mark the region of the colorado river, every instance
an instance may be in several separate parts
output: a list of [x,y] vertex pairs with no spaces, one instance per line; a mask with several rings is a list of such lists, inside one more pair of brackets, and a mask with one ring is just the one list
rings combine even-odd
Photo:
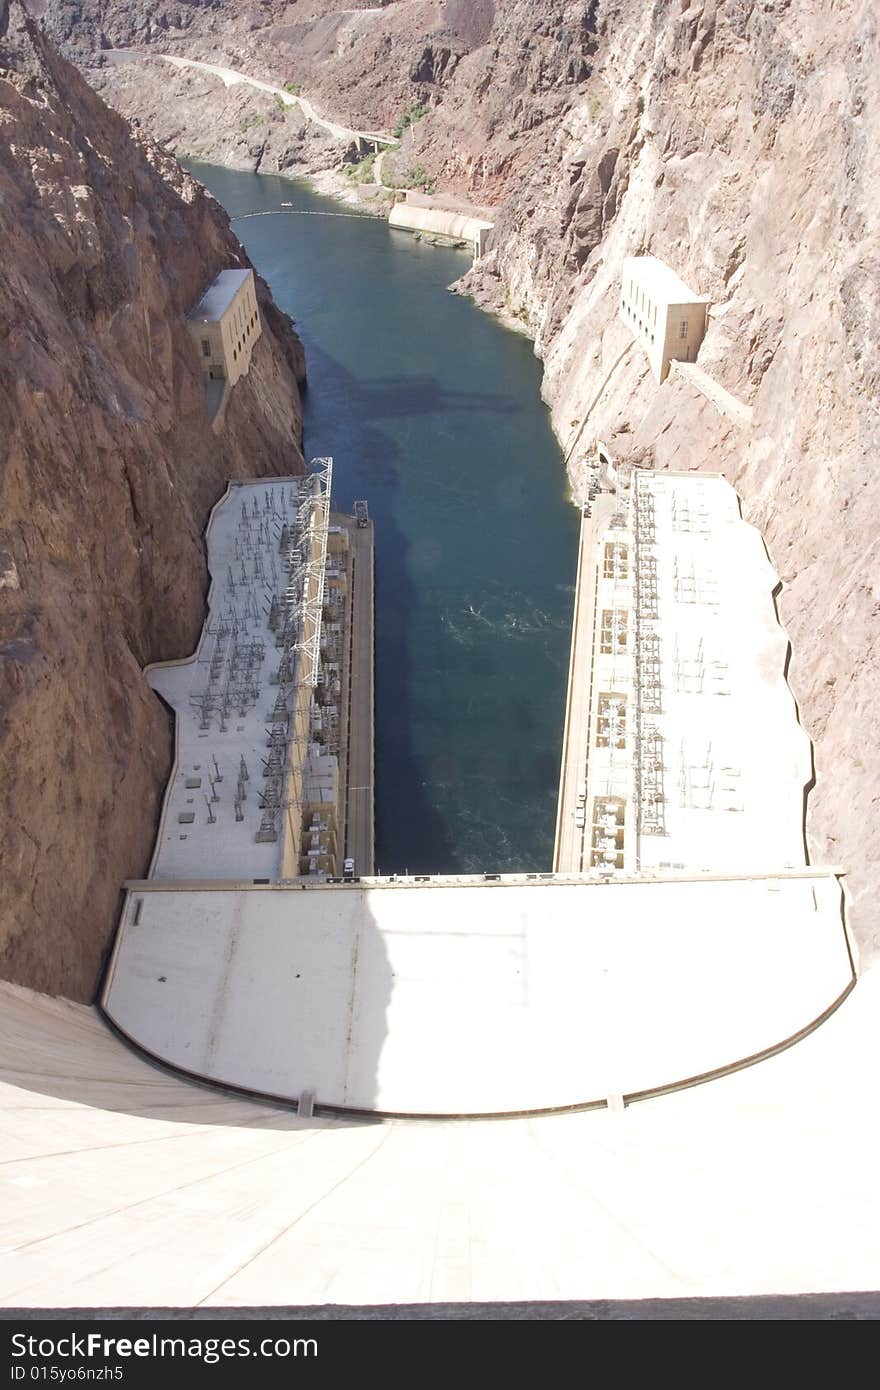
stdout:
[[[540,368],[530,344],[446,289],[469,265],[467,253],[428,246],[372,217],[297,214],[339,214],[347,209],[291,181],[194,164],[189,166],[225,206],[244,245],[304,341],[309,377],[304,419],[306,456],[334,456],[334,506],[345,511],[360,497],[367,498],[376,538],[376,863],[381,872],[500,872],[551,869],[577,539],[577,514],[567,501],[563,464],[540,394]],[[284,201],[294,206],[273,216],[240,216],[279,209]]]

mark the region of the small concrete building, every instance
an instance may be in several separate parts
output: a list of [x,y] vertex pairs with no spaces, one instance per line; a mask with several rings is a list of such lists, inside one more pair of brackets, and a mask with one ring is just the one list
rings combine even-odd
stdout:
[[620,317],[645,348],[654,377],[658,384],[665,380],[671,360],[694,361],[705,332],[708,303],[706,297],[695,294],[664,261],[652,256],[625,258],[623,266]]
[[188,325],[196,346],[203,372],[209,380],[227,382],[231,387],[248,371],[253,346],[262,331],[253,273],[251,269],[228,269],[220,272],[188,315]]

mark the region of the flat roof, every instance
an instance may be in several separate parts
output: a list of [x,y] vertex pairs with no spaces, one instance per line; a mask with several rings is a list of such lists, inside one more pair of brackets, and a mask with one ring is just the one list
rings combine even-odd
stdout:
[[805,869],[789,876],[617,882],[504,880],[417,884],[371,882],[312,889],[297,884],[248,888],[146,884],[130,890],[103,1002],[110,1017],[130,1038],[164,1061],[211,1080],[294,1100],[307,1090],[323,1105],[392,1114],[428,1115],[495,1114],[571,1106],[673,1084],[771,1049],[814,1023],[851,985],[852,971],[841,915],[841,885],[831,871]]
[[[724,478],[640,472],[637,476],[643,538],[639,553],[643,565],[656,558],[656,571],[634,586],[633,619],[640,608],[639,629],[643,643],[649,630],[659,638],[653,671],[642,670],[641,756],[644,770],[653,746],[662,751],[663,776],[656,786],[661,825],[641,837],[640,865],[646,873],[670,863],[729,871],[745,864],[784,867],[805,864],[804,791],[812,776],[811,748],[786,677],[788,635],[780,623],[774,597],[779,582],[758,529],[742,518],[736,493]],[[653,595],[657,617],[652,624],[645,616]]]
[[[241,822],[233,817],[232,793],[242,755],[256,784],[270,692],[258,660],[247,678],[259,687],[253,708],[220,728],[209,679],[216,648],[208,644],[193,661],[151,670],[151,682],[178,711],[179,750],[150,881],[131,885],[103,1002],[111,1018],[134,1040],[161,1059],[212,1080],[294,1100],[308,1089],[325,1105],[398,1114],[492,1114],[575,1105],[669,1085],[767,1051],[808,1026],[848,989],[852,976],[836,874],[805,865],[802,797],[811,772],[810,749],[785,678],[786,640],[772,598],[777,580],[757,530],[742,520],[735,491],[722,477],[634,472],[617,499],[618,511],[598,526],[596,588],[600,615],[625,620],[627,643],[594,652],[597,713],[589,737],[587,857],[622,833],[609,819],[608,797],[626,806],[622,851],[574,878],[440,879],[410,884],[373,880],[310,891],[309,883],[247,887],[276,873],[276,847],[254,842],[252,781]],[[212,584],[208,632],[217,627],[219,589],[235,581],[234,604],[249,640],[263,627],[240,591],[259,581],[253,553],[280,503],[277,479],[237,487],[212,518],[208,537]],[[608,573],[605,550],[628,551],[620,574]],[[223,778],[216,803],[209,795],[215,752]]]
[[623,268],[624,277],[628,274],[647,290],[652,291],[663,301],[670,304],[681,303],[706,303],[708,297],[695,292],[663,261],[653,256],[625,257]]
[[188,315],[189,321],[216,321],[220,319],[232,302],[238,292],[253,274],[251,269],[228,269],[220,272]]

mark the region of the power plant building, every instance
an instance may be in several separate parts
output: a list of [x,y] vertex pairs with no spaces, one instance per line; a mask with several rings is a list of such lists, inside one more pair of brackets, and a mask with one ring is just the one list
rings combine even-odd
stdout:
[[705,332],[708,306],[707,299],[691,290],[670,267],[654,256],[626,257],[623,266],[619,316],[646,350],[654,378],[659,385],[665,380],[672,360],[694,362]]
[[259,307],[257,302],[253,270],[247,269],[228,269],[220,272],[188,315],[188,327],[197,349],[203,373],[210,380],[227,382],[231,388],[248,371],[253,347],[262,331]]
[[[190,659],[156,663],[146,669],[149,683],[176,715],[176,761],[168,786],[150,877],[165,884],[183,879],[324,880],[342,872],[346,856],[356,859],[358,871],[372,871],[372,528],[357,528],[351,518],[330,513],[332,461],[324,458],[306,476],[233,482],[212,513],[206,533],[211,577],[207,619],[198,649]],[[358,805],[350,810],[346,801],[348,771],[357,762]],[[358,601],[358,631],[353,658],[352,599]],[[348,693],[353,680],[361,695],[353,714]]]

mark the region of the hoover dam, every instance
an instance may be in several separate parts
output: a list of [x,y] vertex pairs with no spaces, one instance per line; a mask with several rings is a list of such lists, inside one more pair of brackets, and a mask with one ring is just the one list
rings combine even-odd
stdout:
[[[158,147],[143,141],[60,61],[16,0],[0,0],[2,229],[15,269],[0,296],[12,351],[0,358],[0,410],[8,427],[0,556],[4,910],[0,934],[0,1167],[8,1195],[0,1220],[0,1303],[7,1318],[70,1314],[411,1319],[876,1318],[880,1215],[872,1162],[880,1134],[873,1076],[880,986],[870,965],[865,866],[847,835],[814,831],[840,797],[824,724],[805,712],[793,673],[809,647],[790,548],[779,542],[786,497],[755,503],[755,451],[773,454],[758,382],[729,368],[719,347],[740,328],[736,258],[690,290],[694,259],[627,212],[623,160],[565,164],[572,207],[605,257],[566,242],[566,275],[583,274],[576,293],[540,302],[544,208],[528,274],[520,261],[535,190],[514,210],[489,164],[459,251],[424,239],[445,234],[417,192],[388,220],[353,214],[290,181],[193,164],[233,221]],[[332,115],[272,66],[258,78],[259,31],[237,69],[187,56],[159,62],[171,92],[225,90],[224,125],[262,101],[280,168],[286,119],[304,124],[318,164],[332,141],[386,148],[391,173],[427,187],[438,157],[437,111],[409,104],[397,138],[387,109]],[[559,43],[579,105],[517,110],[543,178],[542,119],[591,149],[611,129],[568,29]],[[497,19],[448,8],[478,53]],[[482,295],[536,342],[484,314],[461,291]],[[632,128],[651,147],[657,114],[649,102]],[[357,42],[385,17],[372,8],[350,23]],[[118,64],[106,82],[138,83],[135,61]],[[648,174],[633,158],[633,196],[647,199]],[[445,80],[423,53],[423,86]]]
[[[215,506],[205,534],[212,589],[194,657],[150,667],[147,679],[175,712],[177,752],[148,877],[129,882],[98,1010],[3,985],[5,1166],[17,1198],[4,1229],[2,1301],[11,1307],[171,1304],[189,1307],[395,1305],[511,1304],[511,1310],[619,1300],[619,1317],[706,1300],[717,1316],[802,1296],[870,1289],[877,1258],[872,1184],[849,1160],[852,1143],[874,1144],[876,1115],[860,1103],[873,1028],[872,983],[856,982],[841,866],[808,864],[802,829],[811,755],[785,677],[787,642],[774,605],[777,576],[724,479],[620,470],[605,455],[586,455],[554,864],[520,873],[376,873],[372,861],[372,718],[362,718],[373,669],[351,667],[353,647],[372,654],[372,535],[332,508],[333,462],[318,459],[306,476],[235,482]],[[345,785],[351,754],[368,772]],[[367,561],[351,568],[364,535]]]

